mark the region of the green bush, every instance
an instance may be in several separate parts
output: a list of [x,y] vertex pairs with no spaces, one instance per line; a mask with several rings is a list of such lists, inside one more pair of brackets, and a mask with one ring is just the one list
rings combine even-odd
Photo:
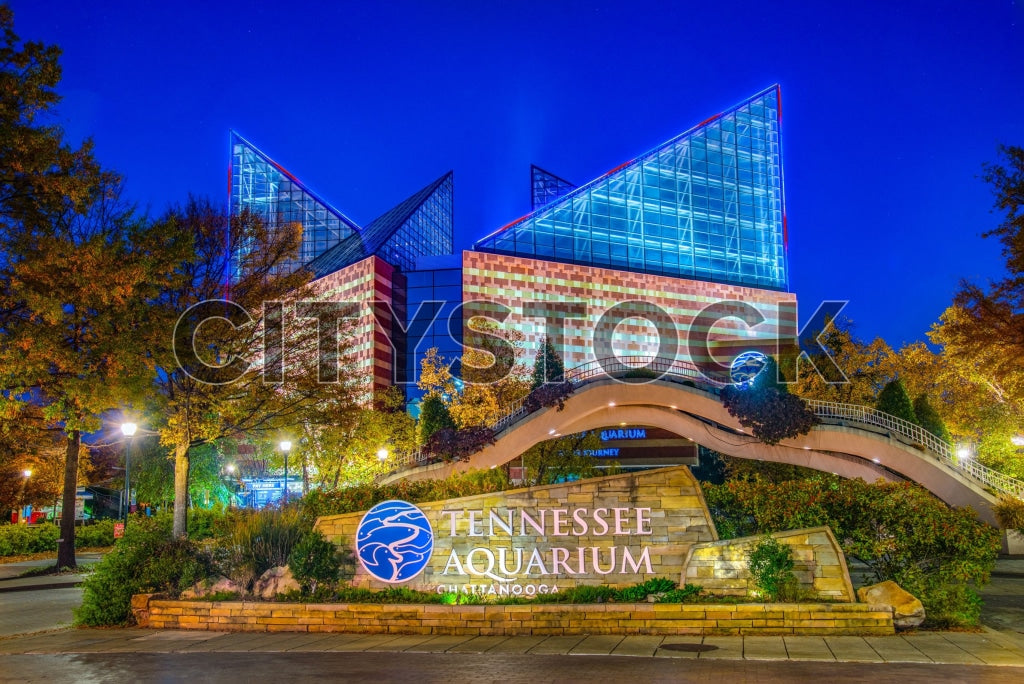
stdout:
[[792,571],[794,567],[792,548],[767,534],[751,550],[748,555],[748,566],[752,579],[760,590],[762,597],[769,601],[791,598],[789,594],[796,581]]
[[626,379],[656,379],[660,377],[658,373],[646,367],[642,367],[629,370],[622,377]]
[[319,530],[313,530],[305,535],[299,543],[295,545],[288,559],[288,564],[295,579],[307,594],[314,594],[321,588],[330,588],[340,579],[343,565],[349,560],[343,550],[325,538]]
[[999,500],[993,507],[993,511],[1001,528],[1009,530],[1016,530],[1024,535],[1024,500],[1010,496],[1003,496]]
[[0,557],[22,555],[56,550],[59,536],[59,530],[54,524],[47,523],[35,526],[30,526],[22,524],[0,525]]
[[93,626],[129,624],[131,620],[130,603],[133,594],[163,592],[175,594],[208,576],[210,569],[209,559],[190,541],[172,538],[172,518],[169,513],[149,518],[141,518],[129,525],[124,536],[84,580],[82,605],[75,611],[75,624]]
[[108,547],[114,545],[114,520],[108,519],[103,519],[76,529],[75,544],[76,548]]
[[660,603],[683,603],[696,601],[704,589],[700,585],[686,584],[683,588],[674,589],[666,592],[656,600]]
[[287,508],[282,510],[268,509],[242,514],[235,518],[226,536],[220,540],[214,552],[214,556],[219,569],[225,575],[233,580],[247,592],[255,581],[270,568],[287,565],[294,548],[310,530],[311,526],[296,508]]
[[741,534],[765,533],[827,525],[831,528],[845,553],[861,560],[871,569],[876,581],[892,580],[923,602],[930,624],[977,625],[977,619],[969,608],[977,602],[977,588],[987,582],[1002,544],[998,530],[978,520],[970,508],[950,508],[921,487],[910,483],[866,483],[861,480],[846,480],[830,475],[813,480],[795,480],[775,483],[760,481],[729,481],[722,485],[703,484],[708,503],[715,516],[728,516]]
[[231,512],[222,506],[217,506],[211,509],[193,508],[189,510],[187,524],[189,540],[198,541],[223,537],[229,533],[235,520],[239,514]]
[[618,600],[625,602],[641,602],[646,601],[648,596],[652,594],[658,594],[670,591],[675,590],[677,585],[674,581],[666,578],[655,578],[633,586],[624,588],[618,591]]

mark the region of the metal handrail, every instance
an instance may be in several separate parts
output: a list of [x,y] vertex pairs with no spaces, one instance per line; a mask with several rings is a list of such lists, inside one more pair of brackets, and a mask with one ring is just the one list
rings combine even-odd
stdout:
[[[974,459],[958,457],[952,445],[915,424],[872,408],[854,404],[837,403],[811,399],[804,402],[821,419],[854,422],[883,428],[928,451],[939,461],[998,493],[1024,498],[1024,483],[981,464]],[[694,387],[717,394],[722,385],[709,380],[696,365],[688,362],[651,356],[633,356],[595,360],[576,367],[566,372],[565,379],[579,387],[597,380],[619,376],[640,369],[652,370],[657,377],[651,379],[678,378],[692,382]],[[527,410],[526,396],[514,403],[489,426],[497,435],[531,412]],[[419,449],[399,459],[393,472],[409,467],[414,467],[437,461],[436,457]]]
[[1015,479],[981,464],[974,459],[958,457],[952,445],[917,425],[908,421],[872,408],[859,405],[828,402],[817,400],[806,400],[807,405],[818,417],[859,423],[881,427],[902,437],[932,453],[941,462],[965,474],[998,493],[1009,494],[1019,497],[1024,496],[1024,482]]

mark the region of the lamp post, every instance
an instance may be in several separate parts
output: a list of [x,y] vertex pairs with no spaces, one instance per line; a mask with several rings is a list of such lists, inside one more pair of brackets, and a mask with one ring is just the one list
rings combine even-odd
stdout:
[[21,500],[22,508],[20,512],[24,522],[28,523],[26,512],[26,494],[27,484],[33,472],[29,469],[25,469],[22,473],[24,478],[22,486],[22,492]]
[[126,529],[127,526],[128,515],[130,511],[130,454],[133,441],[133,437],[137,430],[137,424],[130,422],[121,423],[121,431],[128,439],[128,445],[125,451],[125,463],[124,504],[123,521]]
[[389,455],[388,449],[381,447],[377,452],[378,460],[382,463],[386,461]]
[[284,504],[287,505],[288,501],[288,454],[293,444],[287,440],[280,441],[280,448],[284,456]]

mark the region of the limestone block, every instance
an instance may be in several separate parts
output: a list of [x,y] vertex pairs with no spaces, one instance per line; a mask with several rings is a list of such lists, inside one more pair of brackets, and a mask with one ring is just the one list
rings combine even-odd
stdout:
[[861,588],[857,592],[858,599],[862,602],[877,606],[885,606],[892,611],[894,624],[897,629],[906,629],[919,626],[925,620],[925,610],[920,600],[904,590],[891,580]]
[[293,576],[290,569],[286,566],[280,566],[267,570],[256,582],[253,589],[253,593],[261,598],[268,599],[272,598],[279,594],[300,590],[300,586]]

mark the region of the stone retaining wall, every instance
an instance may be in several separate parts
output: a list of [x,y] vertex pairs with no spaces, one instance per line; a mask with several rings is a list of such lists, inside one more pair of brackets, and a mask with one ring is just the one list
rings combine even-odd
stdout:
[[185,601],[161,600],[147,594],[133,597],[132,608],[139,626],[157,629],[181,629],[268,632],[336,632],[491,636],[605,634],[646,635],[890,635],[894,633],[892,614],[888,607],[857,603],[695,605],[681,604],[512,605],[451,606],[447,605],[315,604]]
[[[772,537],[792,548],[794,563],[793,573],[803,590],[811,597],[820,600],[854,602],[856,598],[843,553],[829,527],[818,527],[805,529],[773,533]],[[751,580],[748,559],[750,551],[763,539],[763,535],[696,544],[690,548],[683,567],[681,583],[699,584],[709,595],[751,596],[756,589]]]

